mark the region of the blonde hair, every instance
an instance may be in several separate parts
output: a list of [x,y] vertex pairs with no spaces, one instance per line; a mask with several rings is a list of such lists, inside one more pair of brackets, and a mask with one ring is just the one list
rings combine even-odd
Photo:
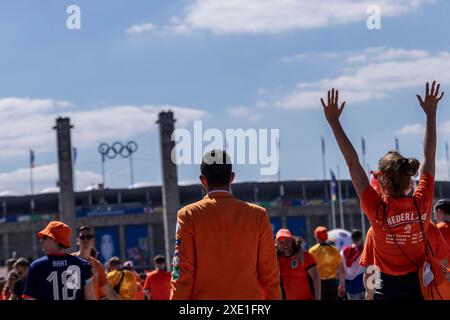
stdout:
[[395,151],[389,151],[386,155],[379,160],[378,165],[379,171],[386,175],[389,182],[387,187],[387,191],[390,196],[395,197],[400,197],[404,196],[404,192],[407,190],[411,183],[411,177],[416,176],[420,167],[420,163],[417,159],[413,158],[406,158],[402,156],[399,152]]

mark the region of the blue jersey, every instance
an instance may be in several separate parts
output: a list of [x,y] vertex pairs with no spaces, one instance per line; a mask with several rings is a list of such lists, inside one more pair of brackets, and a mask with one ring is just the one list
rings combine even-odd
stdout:
[[57,255],[48,255],[36,260],[31,264],[25,284],[24,295],[39,300],[84,300],[84,286],[93,280],[91,268],[90,264],[86,261],[78,257],[67,254],[59,254]]

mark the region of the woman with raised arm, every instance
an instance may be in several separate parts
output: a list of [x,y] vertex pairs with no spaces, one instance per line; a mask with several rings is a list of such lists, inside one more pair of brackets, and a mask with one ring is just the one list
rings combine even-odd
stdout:
[[416,176],[420,165],[418,160],[411,158],[406,158],[396,151],[390,151],[378,161],[378,170],[373,172],[372,185],[359,161],[358,155],[341,126],[339,118],[346,104],[338,105],[339,92],[334,90],[328,91],[327,104],[321,99],[325,116],[331,128],[349,169],[353,184],[361,202],[361,206],[371,223],[373,230],[374,264],[380,268],[380,281],[376,284],[374,300],[422,300],[418,271],[423,264],[425,257],[425,249],[423,236],[429,225],[434,193],[435,160],[436,146],[436,116],[437,106],[444,93],[439,95],[440,85],[434,81],[430,91],[428,82],[426,86],[426,92],[424,100],[417,94],[420,105],[426,116],[426,126],[424,146],[424,158],[421,169],[419,184],[413,194],[413,182],[412,177]]

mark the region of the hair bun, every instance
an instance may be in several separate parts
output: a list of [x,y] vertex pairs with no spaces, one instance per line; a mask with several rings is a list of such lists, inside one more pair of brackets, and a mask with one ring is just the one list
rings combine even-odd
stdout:
[[420,166],[420,162],[417,159],[413,158],[408,158],[406,162],[405,167],[405,171],[408,175],[413,176],[417,175]]

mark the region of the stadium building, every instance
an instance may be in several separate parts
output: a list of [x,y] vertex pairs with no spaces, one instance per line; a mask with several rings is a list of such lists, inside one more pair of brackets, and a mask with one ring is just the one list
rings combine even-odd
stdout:
[[[96,247],[99,252],[99,260],[104,262],[114,255],[133,262],[140,267],[150,266],[152,257],[157,254],[164,254],[164,233],[162,211],[162,198],[160,185],[131,189],[97,189],[75,193],[77,225],[89,225],[95,227],[96,239]],[[281,182],[236,183],[232,185],[232,192],[237,198],[258,204],[266,208],[275,231],[282,227],[288,227],[294,234],[303,236],[309,246],[315,243],[311,232],[317,225],[324,225],[331,228],[331,221],[330,181],[285,181]],[[12,256],[22,256],[33,260],[42,254],[36,233],[44,227],[50,220],[59,219],[59,194],[55,189],[48,192],[30,196],[15,196],[11,194],[0,194],[0,202],[2,206],[2,215],[0,226],[0,260],[4,261]],[[350,181],[341,181],[342,205],[345,229],[361,228],[361,214],[356,194]],[[204,194],[200,185],[180,186],[180,201],[182,206],[199,200]],[[450,197],[450,184],[446,182],[436,182],[436,198]],[[340,228],[339,196],[335,203],[336,226]],[[370,225],[366,218],[366,226]]]

